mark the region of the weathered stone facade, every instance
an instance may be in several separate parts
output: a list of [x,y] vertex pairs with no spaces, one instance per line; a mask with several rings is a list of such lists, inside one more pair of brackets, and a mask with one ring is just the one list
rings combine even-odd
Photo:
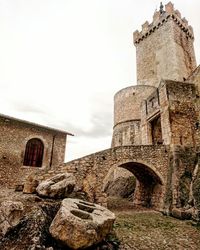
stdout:
[[140,145],[142,144],[140,132],[141,120],[141,100],[145,100],[151,92],[155,91],[155,87],[142,85],[138,86],[131,86],[121,90],[115,95],[114,100],[114,125],[113,134],[112,147],[116,146],[127,145]]
[[[54,170],[49,171],[45,174],[41,174],[37,178],[42,180],[61,172],[73,172],[77,179],[77,190],[86,192],[90,201],[106,204],[106,195],[103,191],[104,184],[110,169],[121,167],[126,169],[133,173],[137,179],[133,201],[135,205],[149,206],[169,213],[175,208],[186,208],[188,203],[200,204],[197,193],[200,192],[200,186],[197,178],[199,174],[200,122],[200,100],[199,96],[200,78],[200,67],[195,70],[196,64],[193,43],[193,32],[185,18],[181,18],[179,11],[174,9],[172,4],[168,3],[163,10],[155,12],[152,24],[145,23],[142,27],[142,32],[134,32],[134,41],[137,53],[137,67],[138,81],[136,86],[131,86],[118,91],[114,98],[114,123],[112,143],[112,148],[67,163]],[[195,186],[194,196],[192,191]]]
[[[65,148],[67,132],[56,130],[50,128],[27,122],[21,120],[6,116],[0,114],[0,185],[8,186],[12,186],[24,179],[26,175],[32,172],[38,172],[44,169],[48,170],[59,165],[64,162]],[[24,161],[26,146],[29,140],[33,139],[38,138],[42,143],[44,148],[41,167],[31,166],[24,166]]]
[[134,31],[134,43],[136,47],[137,63],[137,80],[138,84],[147,85],[158,86],[161,79],[168,79],[178,81],[182,81],[188,78],[196,67],[195,52],[194,54],[193,42],[194,36],[192,27],[188,25],[188,21],[184,18],[182,18],[180,12],[174,9],[174,5],[170,2],[165,7],[165,11],[156,11],[154,14],[152,23],[145,22],[142,26],[142,32]]
[[[194,37],[192,27],[188,25],[188,21],[182,17],[179,11],[174,9],[174,5],[170,2],[165,6],[165,10],[155,11],[152,24],[145,22],[142,26],[142,32],[134,31],[134,43],[136,47],[137,67],[137,85],[123,89],[116,94],[114,100],[114,129],[112,142],[112,146],[129,145],[138,145],[142,144],[147,145],[154,143],[168,144],[175,143],[175,137],[184,137],[184,141],[191,140],[191,136],[196,133],[194,130],[194,124],[198,114],[198,107],[195,108],[194,101],[196,101],[196,96],[195,92],[199,90],[190,84],[195,81],[196,87],[199,83],[199,74],[197,69],[194,77],[194,71],[196,67],[196,62],[193,44]],[[190,133],[189,129],[180,135],[174,133],[178,125],[181,131],[181,123],[184,124],[184,120],[188,120],[186,122],[190,128]],[[171,109],[181,108],[182,105],[182,111],[176,109],[176,118]],[[189,109],[190,117],[186,118]],[[193,121],[190,119],[193,113]],[[172,123],[170,119],[174,119]],[[185,113],[183,116],[183,109]]]
[[[196,68],[196,63],[193,45],[193,32],[186,19],[181,17],[180,11],[174,9],[172,2],[165,5],[165,10],[155,11],[151,25],[147,21],[142,27],[142,32],[134,32],[134,42],[137,52],[137,68],[138,80],[137,85],[122,89],[114,96],[114,123],[112,143],[111,148],[72,161],[58,166],[54,165],[50,170],[41,169],[36,177],[39,182],[56,174],[68,172],[74,174],[77,180],[76,191],[86,192],[89,201],[106,205],[106,195],[103,190],[104,183],[108,176],[110,169],[119,168],[124,168],[133,173],[137,180],[133,200],[133,204],[156,208],[170,213],[174,209],[184,208],[194,205],[200,220],[200,180],[200,93],[200,67]],[[45,137],[47,144],[51,145],[52,135],[49,139]],[[20,148],[24,148],[23,142]],[[16,137],[16,141],[21,138]]]
[[127,146],[115,147],[80,158],[64,164],[55,169],[50,170],[47,173],[43,172],[37,177],[40,182],[56,174],[68,172],[74,174],[77,181],[77,185],[76,187],[77,191],[86,192],[88,196],[89,201],[106,205],[106,195],[103,191],[103,184],[110,169],[119,167],[127,169],[135,175],[137,179],[137,189],[135,193],[134,204],[139,205],[143,205],[145,206],[150,203],[152,207],[161,210],[163,206],[166,192],[165,187],[167,182],[167,178],[169,157],[169,147],[164,145],[155,145],[157,146],[148,145],[146,146]]
[[[175,10],[171,2],[165,6],[165,10],[155,11],[152,24],[145,22],[142,26],[142,32],[134,31],[134,43],[136,47],[137,65],[137,86],[127,88],[120,91],[116,94],[114,101],[114,129],[112,143],[112,147],[130,145],[169,145],[169,149],[168,153],[169,159],[167,170],[167,180],[165,188],[166,192],[164,196],[163,208],[168,211],[175,207],[181,208],[186,207],[192,198],[191,186],[193,186],[193,175],[197,168],[199,160],[200,132],[200,103],[199,99],[200,81],[200,68],[196,66],[195,55],[193,45],[194,37],[192,27],[188,25],[187,19],[183,18],[178,10]],[[139,187],[136,186],[135,199],[142,201],[141,193],[137,194]],[[141,93],[133,94],[138,87],[141,87]],[[151,192],[151,185],[149,185],[145,192]],[[153,199],[152,195],[143,193],[143,197],[148,196]],[[138,181],[138,185],[142,186],[141,181]]]

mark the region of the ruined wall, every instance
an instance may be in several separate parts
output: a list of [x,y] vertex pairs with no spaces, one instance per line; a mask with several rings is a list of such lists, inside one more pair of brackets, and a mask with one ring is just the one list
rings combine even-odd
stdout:
[[[39,171],[50,168],[51,155],[52,153],[52,167],[56,167],[59,163],[60,165],[64,160],[65,147],[66,139],[66,135],[64,134],[42,128],[28,124],[15,120],[0,117],[0,175],[0,185],[9,186],[13,186],[31,172]],[[44,145],[44,151],[42,167],[41,168],[35,167],[27,167],[23,166],[24,155],[25,153],[26,143],[32,138],[37,138],[41,139]],[[53,151],[52,148],[53,140],[53,136],[55,135]]]
[[140,124],[141,114],[141,102],[145,99],[153,92],[155,88],[151,86],[131,86],[117,92],[114,98],[114,125],[112,143],[112,147],[124,145],[137,145],[141,144]]
[[188,26],[188,22],[185,18],[181,18],[180,12],[174,9],[172,3],[167,4],[164,12],[155,12],[152,23],[145,22],[142,26],[142,32],[134,31],[134,43],[136,47],[137,69],[137,82],[142,85],[146,84],[158,87],[161,79],[168,79],[180,81],[189,76],[196,67],[196,63],[193,45],[193,31],[191,26]]

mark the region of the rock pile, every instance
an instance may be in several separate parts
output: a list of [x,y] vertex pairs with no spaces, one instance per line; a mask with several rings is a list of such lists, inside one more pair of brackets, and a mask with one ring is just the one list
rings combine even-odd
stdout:
[[6,200],[0,201],[0,249],[6,250],[15,249],[26,250],[24,249],[38,250],[76,249],[85,249],[102,242],[112,229],[115,218],[113,213],[104,207],[80,199],[64,198],[78,192],[73,192],[75,185],[75,177],[71,174],[66,173],[57,175],[39,184],[34,177],[29,177],[24,186],[23,193],[19,194],[19,189],[15,197],[18,201],[13,201],[11,196],[10,201]]
[[103,187],[103,191],[109,196],[117,197],[122,198],[127,198],[132,195],[133,195],[135,189],[136,183],[136,179],[134,175],[129,171],[125,169],[121,168],[111,168],[106,177],[104,180]]

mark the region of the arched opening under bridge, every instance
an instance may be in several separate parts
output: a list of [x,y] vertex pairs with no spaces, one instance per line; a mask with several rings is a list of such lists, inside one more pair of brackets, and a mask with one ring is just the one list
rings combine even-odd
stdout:
[[133,198],[133,203],[138,206],[141,206],[151,208],[158,209],[162,207],[163,191],[163,182],[159,174],[154,170],[150,167],[144,164],[136,162],[129,162],[119,165],[118,167],[126,169],[130,171],[135,176],[137,180],[136,182],[136,186]]

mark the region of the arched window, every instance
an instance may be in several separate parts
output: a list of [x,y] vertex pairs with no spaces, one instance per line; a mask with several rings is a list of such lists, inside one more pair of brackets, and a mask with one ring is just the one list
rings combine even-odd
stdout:
[[27,142],[25,152],[24,158],[24,162],[23,165],[26,166],[41,167],[42,165],[43,156],[44,148],[43,142],[40,139],[34,138],[32,139],[31,139]]

